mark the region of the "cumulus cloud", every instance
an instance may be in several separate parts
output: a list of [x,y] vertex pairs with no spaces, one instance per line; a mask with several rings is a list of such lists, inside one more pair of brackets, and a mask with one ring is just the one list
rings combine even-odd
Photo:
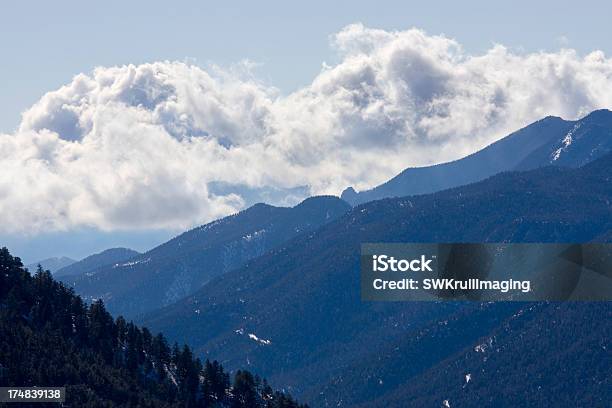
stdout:
[[249,73],[249,69],[225,70],[218,67],[203,68],[180,62],[159,62],[135,66],[99,67],[89,74],[77,74],[69,84],[46,94],[24,114],[17,132],[0,136],[0,229],[5,232],[71,229],[76,226],[92,226],[107,230],[134,228],[181,228],[213,219],[240,209],[257,198],[271,199],[276,203],[291,204],[309,194],[337,194],[349,184],[361,190],[379,184],[406,167],[430,164],[457,158],[474,151],[527,124],[550,114],[574,119],[594,109],[612,106],[612,61],[599,50],[582,57],[569,48],[549,53],[520,54],[497,44],[481,56],[466,53],[458,42],[444,36],[431,36],[418,29],[393,32],[353,24],[331,37],[331,44],[340,57],[337,65],[326,65],[308,86],[285,96]]

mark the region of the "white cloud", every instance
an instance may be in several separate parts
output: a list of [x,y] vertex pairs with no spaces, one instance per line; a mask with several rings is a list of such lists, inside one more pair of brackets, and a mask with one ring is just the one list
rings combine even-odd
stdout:
[[[92,226],[108,230],[130,228],[178,228],[206,221],[243,208],[246,196],[277,197],[277,202],[299,200],[299,186],[307,186],[311,194],[338,193],[349,184],[361,189],[376,185],[408,166],[423,165],[457,158],[476,150],[514,130],[550,114],[574,119],[596,108],[612,107],[612,61],[598,50],[584,57],[567,48],[554,53],[517,54],[498,44],[482,55],[468,55],[457,41],[441,36],[431,36],[417,29],[398,32],[370,29],[358,24],[348,26],[331,38],[341,60],[336,66],[325,66],[310,85],[284,97],[249,73],[249,62],[240,69],[203,68],[174,61],[96,69],[91,75],[79,74],[67,85],[45,95],[24,114],[18,132],[0,136],[0,231],[9,232],[69,229],[76,226]],[[283,189],[289,189],[286,198],[279,198]]]

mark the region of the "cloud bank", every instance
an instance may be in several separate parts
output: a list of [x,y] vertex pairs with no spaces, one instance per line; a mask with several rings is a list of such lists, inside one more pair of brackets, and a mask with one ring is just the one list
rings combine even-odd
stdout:
[[0,135],[0,232],[11,233],[64,230],[83,225],[106,230],[152,228],[182,228],[235,212],[257,198],[288,205],[308,194],[337,194],[349,184],[361,190],[379,184],[406,167],[436,163],[464,156],[527,124],[550,114],[575,119],[597,108],[612,107],[612,60],[598,50],[582,57],[569,48],[552,53],[520,54],[497,44],[482,55],[470,55],[452,38],[429,35],[418,29],[395,32],[367,28],[354,23],[330,38],[340,62],[332,66],[325,65],[309,86],[285,96],[250,73],[247,62],[239,69],[204,68],[180,62],[158,62],[149,64],[97,68],[90,74],[77,74],[69,84],[46,94],[26,112],[16,133]]

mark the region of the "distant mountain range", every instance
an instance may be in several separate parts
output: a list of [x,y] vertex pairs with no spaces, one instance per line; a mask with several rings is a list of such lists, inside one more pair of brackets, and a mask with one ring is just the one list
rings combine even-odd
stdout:
[[141,254],[139,252],[126,248],[111,248],[85,258],[77,262],[74,262],[57,270],[54,274],[55,277],[68,276],[75,276],[87,274],[99,268],[107,266],[113,266],[118,263],[129,259]]
[[78,261],[67,257],[62,256],[60,257],[52,257],[45,259],[26,265],[26,268],[32,272],[36,271],[39,264],[44,268],[42,269],[48,270],[53,273]]
[[91,255],[79,261],[66,257],[52,257],[27,265],[26,268],[33,272],[37,270],[39,263],[45,270],[49,270],[57,278],[64,276],[71,276],[75,277],[79,275],[83,275],[106,266],[112,266],[117,263],[138,256],[139,252],[126,248],[111,248],[96,254]]
[[[313,197],[290,209],[261,204],[187,232],[147,252],[111,262],[99,258],[61,270],[61,278],[87,299],[103,299],[111,312],[135,318],[181,342],[191,344],[199,356],[218,356],[229,369],[249,365],[313,406],[444,406],[445,399],[450,405],[543,406],[550,400],[581,406],[603,405],[609,367],[602,366],[606,351],[600,342],[612,330],[609,307],[602,305],[570,304],[559,306],[543,303],[370,303],[359,300],[359,245],[364,242],[612,242],[612,111],[599,110],[576,122],[547,117],[461,160],[430,167],[408,169],[385,184],[363,193],[345,192],[342,196],[356,208],[335,197]],[[563,368],[564,362],[579,369],[581,378]]]
[[314,230],[346,213],[351,207],[337,197],[311,197],[293,208],[275,207],[261,203],[239,213],[191,230],[145,253],[117,263],[111,263],[83,273],[67,275],[70,271],[78,269],[82,271],[81,267],[62,272],[60,279],[73,286],[80,295],[87,299],[103,299],[111,312],[130,317],[168,305],[192,293],[211,279],[233,269],[302,233]]
[[[359,284],[359,250],[361,242],[583,242],[608,240],[612,229],[612,153],[579,168],[551,166],[524,172],[506,172],[477,183],[432,194],[374,201],[360,206],[315,231],[302,234],[242,266],[208,282],[193,295],[141,319],[149,326],[162,330],[172,338],[191,344],[199,355],[219,355],[230,368],[252,363],[259,371],[314,406],[441,406],[445,398],[496,406],[542,406],[543,401],[577,401],[589,405],[604,405],[609,373],[600,364],[582,363],[604,361],[608,352],[601,343],[612,330],[612,319],[589,304],[564,305],[558,312],[555,305],[514,303],[387,303],[361,302]],[[470,372],[480,395],[470,396],[461,388]],[[565,371],[580,360],[580,379]],[[560,387],[557,378],[580,382]],[[489,354],[472,354],[482,344]],[[578,348],[566,349],[567,344],[580,344]],[[517,392],[526,389],[538,391],[533,393]],[[590,332],[582,336],[586,326]]]
[[408,168],[387,182],[370,190],[358,192],[349,187],[342,194],[341,198],[353,205],[384,198],[430,193],[482,180],[499,172],[517,170],[528,170],[549,165],[556,165],[570,167],[579,167],[612,151],[612,112],[608,110],[598,110],[577,121],[567,121],[557,117],[548,117],[532,124],[510,135],[467,157],[452,162],[425,167]]

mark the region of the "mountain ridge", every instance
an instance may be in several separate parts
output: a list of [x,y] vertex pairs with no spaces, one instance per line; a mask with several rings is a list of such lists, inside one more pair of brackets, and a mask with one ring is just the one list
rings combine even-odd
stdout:
[[91,272],[99,268],[127,260],[141,254],[133,249],[118,247],[116,248],[110,248],[95,254],[86,257],[80,260],[59,269],[54,274],[55,277],[68,276],[75,276]]
[[[423,167],[407,168],[386,182],[368,190],[357,192],[350,186],[342,192],[341,198],[353,205],[384,198],[430,193],[482,180],[503,171],[528,170],[552,164],[570,167],[578,167],[591,161],[612,150],[612,112],[606,109],[600,109],[592,112],[581,119],[574,121],[567,121],[555,116],[549,116],[533,123],[465,157],[449,162]],[[572,138],[567,136],[577,127],[582,128],[576,141],[572,144]]]
[[[470,346],[520,309],[520,304],[488,306],[479,304],[431,303],[391,303],[361,302],[359,295],[359,243],[364,242],[588,242],[606,234],[612,229],[610,202],[612,198],[612,153],[579,168],[547,167],[525,172],[505,172],[476,183],[426,195],[384,199],[360,205],[336,220],[310,233],[301,235],[283,245],[208,283],[195,293],[176,303],[139,319],[181,341],[189,341],[200,355],[217,352],[229,366],[249,361],[261,368],[262,372],[313,405],[366,404],[391,392],[396,387]],[[450,318],[465,322],[478,315],[474,323],[453,325],[455,332],[431,330]],[[383,356],[394,359],[395,364],[373,364]],[[423,333],[436,333],[435,339]]]
[[61,276],[60,279],[69,284],[81,295],[88,299],[104,299],[110,311],[131,317],[172,303],[196,290],[207,281],[230,270],[305,231],[313,230],[350,210],[350,205],[337,197],[329,196],[310,197],[294,207],[277,207],[260,203],[238,213],[190,230],[158,246],[123,263],[96,269],[87,275],[75,276]]

